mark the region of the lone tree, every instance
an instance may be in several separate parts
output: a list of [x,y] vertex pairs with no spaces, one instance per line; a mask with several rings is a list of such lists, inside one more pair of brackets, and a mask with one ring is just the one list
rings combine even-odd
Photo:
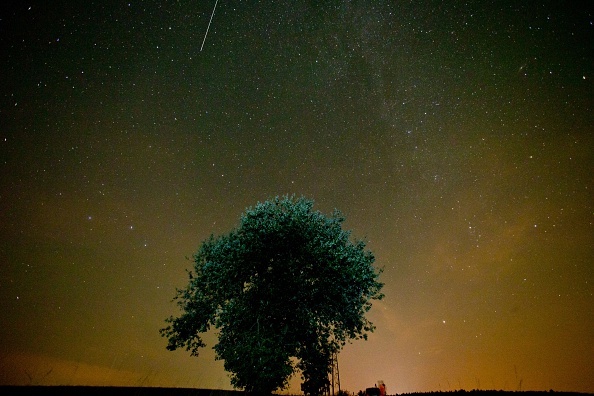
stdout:
[[351,242],[349,232],[341,228],[344,218],[336,209],[329,217],[313,209],[313,200],[285,196],[272,199],[248,209],[241,217],[240,226],[227,235],[211,237],[202,243],[194,257],[194,270],[189,272],[189,285],[177,291],[175,299],[182,312],[180,316],[166,319],[168,326],[160,330],[162,336],[168,338],[168,350],[184,348],[197,357],[199,348],[206,346],[200,335],[214,326],[218,331],[218,343],[214,347],[217,359],[222,359],[234,386],[256,394],[267,394],[287,386],[289,378],[299,369],[303,382],[302,388],[307,395],[318,395],[327,387],[332,355],[353,339],[367,339],[367,333],[374,330],[373,324],[364,317],[373,300],[382,299],[382,283],[378,282],[380,271],[373,267],[374,257],[362,241]]

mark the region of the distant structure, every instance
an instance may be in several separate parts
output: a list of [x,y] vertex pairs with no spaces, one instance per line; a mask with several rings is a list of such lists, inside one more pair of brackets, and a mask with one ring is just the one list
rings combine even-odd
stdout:
[[374,387],[368,388],[366,388],[364,395],[365,396],[386,396],[386,386],[384,381],[382,380],[378,380]]
[[366,388],[364,395],[365,396],[380,396],[380,391],[378,387],[376,386],[370,388]]

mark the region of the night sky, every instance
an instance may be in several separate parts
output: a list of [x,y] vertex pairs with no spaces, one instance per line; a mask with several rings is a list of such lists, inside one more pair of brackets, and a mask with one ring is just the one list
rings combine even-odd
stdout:
[[178,312],[172,301],[176,287],[185,287],[191,256],[206,237],[231,231],[245,208],[277,195],[294,194],[316,200],[315,208],[327,213],[338,207],[354,237],[366,240],[383,272],[385,299],[375,303],[368,316],[378,328],[367,340],[348,345],[338,358],[342,388],[355,392],[384,379],[389,393],[456,389],[555,390],[594,392],[594,4],[590,2],[482,1],[219,1],[206,40],[205,35],[215,1],[105,1],[7,1],[0,8],[0,384],[67,384],[231,388],[221,361],[214,361],[214,333],[206,337],[208,345],[198,359],[183,351],[169,352],[158,332],[165,318]]

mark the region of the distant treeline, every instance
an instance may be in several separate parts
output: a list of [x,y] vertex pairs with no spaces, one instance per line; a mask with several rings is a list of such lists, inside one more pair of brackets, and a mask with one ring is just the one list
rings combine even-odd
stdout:
[[478,390],[474,389],[469,391],[463,390],[447,391],[423,392],[405,393],[397,394],[400,396],[421,396],[441,394],[459,396],[463,395],[468,396],[507,396],[505,395],[514,396],[552,396],[550,395],[559,396],[579,396],[594,395],[591,393],[569,392],[558,392],[553,390],[545,391],[514,391],[492,390]]

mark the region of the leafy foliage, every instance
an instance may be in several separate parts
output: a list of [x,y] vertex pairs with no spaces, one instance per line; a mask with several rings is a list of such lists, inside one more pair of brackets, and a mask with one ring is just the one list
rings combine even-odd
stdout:
[[194,270],[189,272],[189,283],[185,289],[178,290],[175,299],[182,312],[180,316],[167,318],[168,326],[160,330],[161,335],[168,338],[168,350],[184,348],[197,357],[199,349],[205,345],[200,335],[214,326],[218,330],[219,340],[214,347],[217,359],[222,359],[234,386],[252,393],[265,394],[287,386],[289,377],[300,369],[306,394],[319,394],[327,384],[332,354],[342,348],[348,340],[364,338],[375,328],[364,316],[371,307],[371,300],[383,298],[380,291],[383,285],[378,280],[380,272],[373,267],[374,257],[362,241],[350,242],[350,232],[342,229],[344,218],[337,210],[328,217],[312,209],[314,202],[305,198],[277,197],[246,210],[241,218],[239,227],[229,234],[205,240],[194,257]]

